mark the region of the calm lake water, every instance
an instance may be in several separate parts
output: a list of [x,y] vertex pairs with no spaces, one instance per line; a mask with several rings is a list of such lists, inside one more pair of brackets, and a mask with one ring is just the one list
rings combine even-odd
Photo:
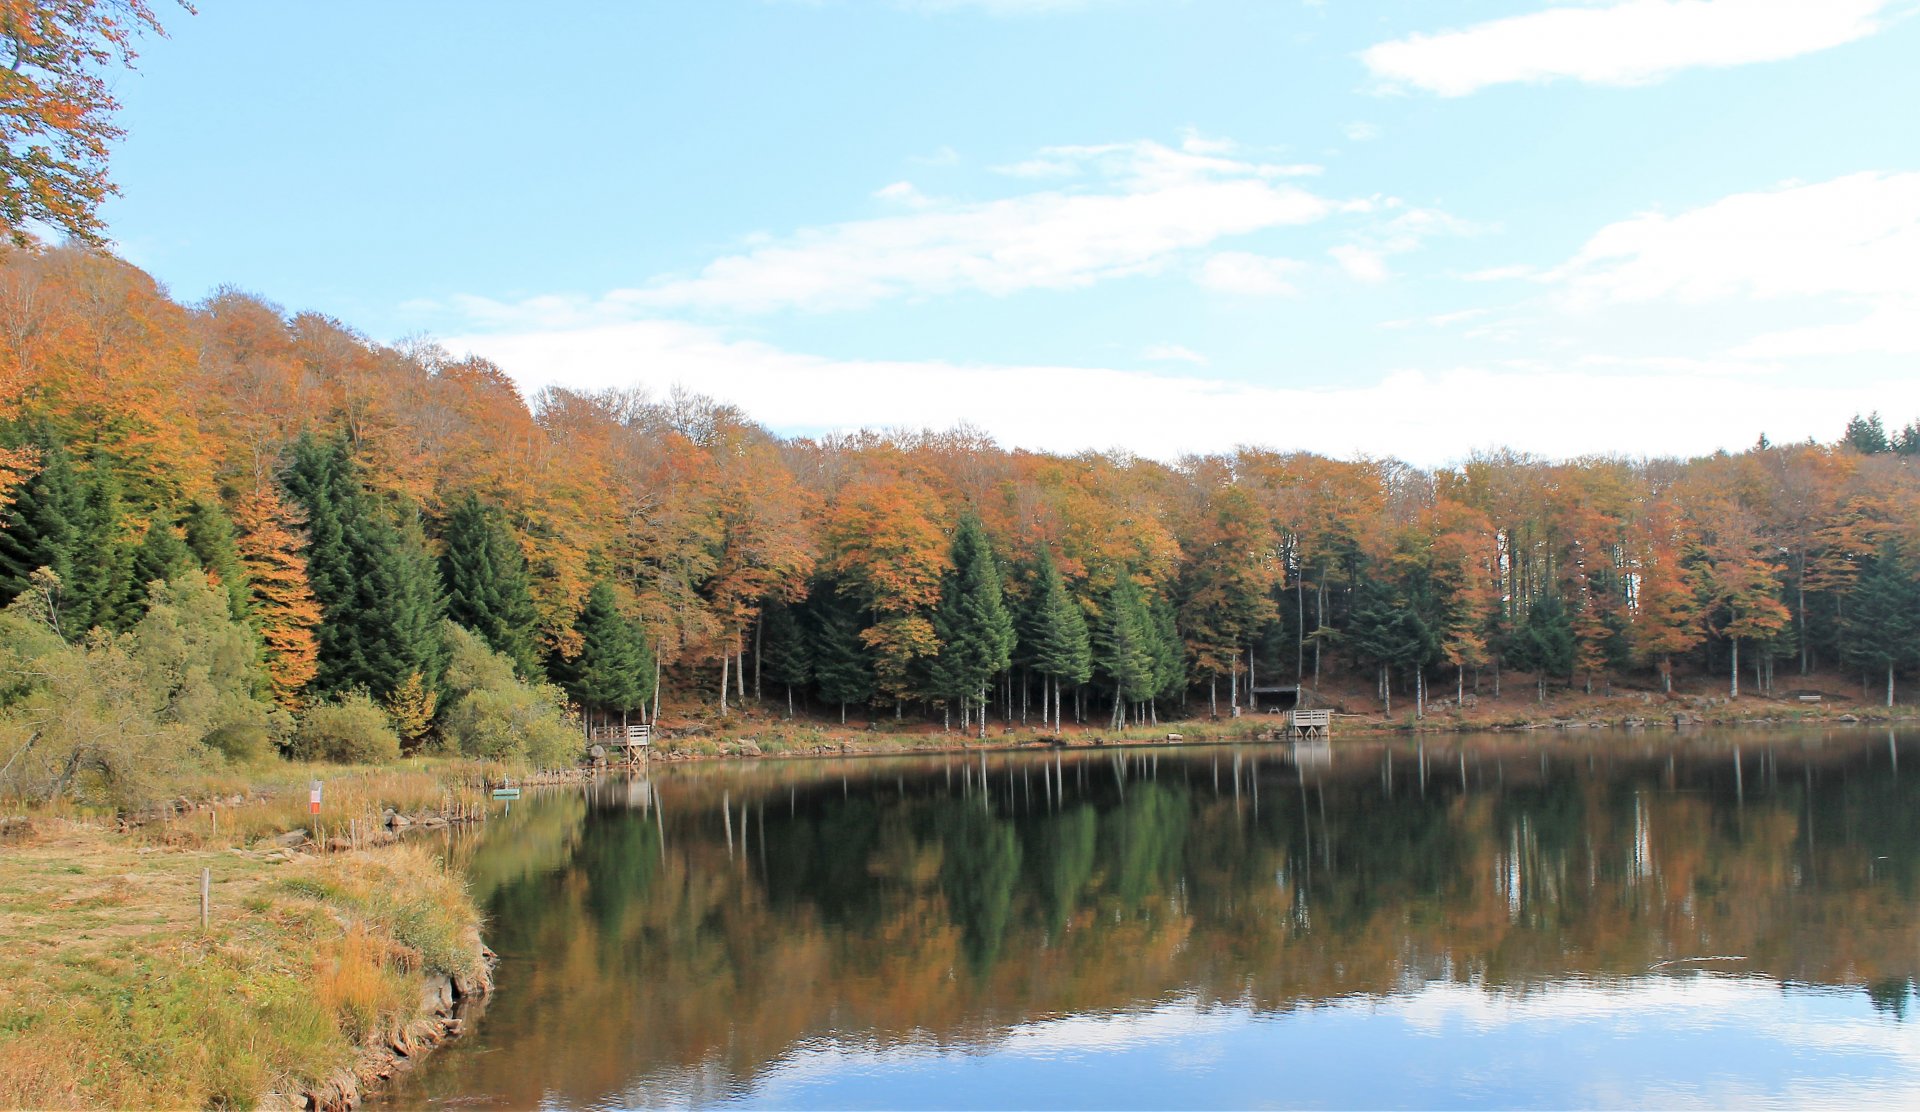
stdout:
[[1920,1104],[1920,734],[1862,730],[1828,732],[1507,734],[1404,741],[671,766],[644,777],[535,796],[455,847],[490,918],[499,989],[469,1034],[433,1056],[390,1096],[397,1105],[611,1108],[693,1104],[793,1107],[1664,1106]]

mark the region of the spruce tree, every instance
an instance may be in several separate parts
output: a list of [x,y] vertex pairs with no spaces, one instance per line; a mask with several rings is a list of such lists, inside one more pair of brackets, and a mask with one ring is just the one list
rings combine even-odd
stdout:
[[793,694],[796,687],[804,688],[814,676],[810,644],[794,607],[775,604],[765,612],[760,658],[768,679],[786,687],[788,717],[795,715]]
[[62,595],[71,614],[66,626],[75,631],[99,627],[121,631],[132,628],[148,608],[148,584],[134,580],[134,548],[127,543],[124,507],[118,483],[110,471],[97,464],[84,481],[84,497],[74,536],[73,577]]
[[156,581],[168,581],[184,569],[197,567],[198,563],[188,546],[163,515],[156,513],[140,542],[134,547],[131,563],[135,609],[144,610],[144,600],[150,585]]
[[1156,595],[1148,608],[1152,638],[1154,689],[1151,699],[1176,699],[1186,690],[1187,677],[1185,646],[1178,632],[1174,608],[1164,597]]
[[570,666],[570,692],[583,706],[612,714],[625,715],[645,705],[652,694],[654,678],[652,652],[640,625],[620,612],[613,586],[606,579],[595,583],[574,625],[581,641],[581,650]]
[[1894,705],[1896,669],[1920,662],[1920,578],[1898,547],[1890,542],[1881,544],[1849,593],[1842,626],[1841,658],[1862,672],[1885,675],[1887,706]]
[[1153,622],[1140,589],[1129,573],[1123,570],[1119,573],[1106,601],[1094,647],[1099,670],[1106,676],[1114,697],[1112,724],[1116,729],[1126,723],[1126,706],[1153,697],[1156,686]]
[[[74,582],[73,558],[78,524],[83,514],[84,492],[65,449],[52,438],[29,436],[20,438],[39,452],[39,470],[13,492],[13,501],[4,512],[4,527],[0,527],[0,604],[9,604],[28,588],[31,574],[39,568],[50,568],[66,588]],[[83,628],[67,631],[71,637],[84,632]]]
[[1053,716],[1056,729],[1060,724],[1060,690],[1061,686],[1074,687],[1085,683],[1092,677],[1092,652],[1088,628],[1081,608],[1068,591],[1057,566],[1048,551],[1042,550],[1036,567],[1031,605],[1031,655],[1034,667],[1052,686]]
[[820,698],[826,702],[839,704],[841,723],[846,722],[846,705],[864,703],[875,693],[875,678],[872,652],[861,638],[862,626],[857,606],[828,584],[821,584],[811,593],[808,609],[815,683]]
[[441,623],[446,609],[436,570],[414,513],[388,509],[361,487],[357,469],[343,439],[325,444],[305,435],[296,445],[285,484],[305,513],[309,530],[308,567],[314,595],[322,607],[317,688],[324,693],[362,688],[384,699],[417,671],[429,686],[437,685],[446,659]]
[[1524,623],[1513,632],[1506,656],[1513,667],[1536,672],[1539,701],[1543,701],[1546,677],[1571,677],[1574,665],[1577,645],[1571,620],[1557,594],[1548,593],[1534,600]]
[[228,597],[230,612],[236,620],[247,620],[251,611],[251,594],[240,556],[233,521],[219,501],[211,499],[194,499],[180,521],[186,544],[201,568],[215,578]]
[[536,648],[535,630],[537,621],[524,554],[499,511],[470,494],[449,513],[443,536],[444,548],[439,567],[448,598],[448,618],[480,635],[489,646],[512,661],[522,678],[538,682],[545,679]]
[[980,523],[970,514],[961,518],[951,545],[951,568],[942,580],[940,600],[933,614],[933,624],[941,647],[932,667],[934,692],[945,697],[970,701],[981,710],[980,730],[984,734],[984,703],[988,683],[1009,665],[1015,638],[1012,619],[1006,607],[1002,582]]

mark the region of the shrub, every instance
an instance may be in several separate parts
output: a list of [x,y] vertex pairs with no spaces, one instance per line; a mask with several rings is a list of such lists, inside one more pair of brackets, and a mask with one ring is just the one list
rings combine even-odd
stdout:
[[508,658],[490,649],[478,636],[450,622],[445,634],[451,655],[445,679],[451,695],[441,722],[441,732],[448,745],[464,755],[492,759],[524,758],[538,767],[553,767],[571,762],[582,744],[566,714],[560,690],[550,685],[530,685],[518,680]]
[[368,694],[357,692],[346,695],[336,702],[312,706],[303,715],[294,735],[294,755],[302,759],[352,763],[374,763],[396,759],[400,756],[399,741],[384,710]]

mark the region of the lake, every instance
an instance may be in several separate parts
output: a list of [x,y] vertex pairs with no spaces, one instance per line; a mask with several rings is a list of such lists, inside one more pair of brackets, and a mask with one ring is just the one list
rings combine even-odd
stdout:
[[1920,922],[1920,735],[1862,728],[1821,732],[1538,732],[1290,745],[1138,748],[656,766],[649,775],[533,795],[452,848],[489,917],[499,987],[466,1036],[434,1054],[386,1098],[396,1105],[613,1108],[667,1105],[810,1107],[1432,1107],[1920,1104]]

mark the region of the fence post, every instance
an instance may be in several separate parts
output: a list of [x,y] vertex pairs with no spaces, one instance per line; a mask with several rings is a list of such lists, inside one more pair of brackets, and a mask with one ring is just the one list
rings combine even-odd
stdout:
[[200,915],[202,932],[206,933],[209,929],[210,923],[210,868],[202,868],[200,882]]

